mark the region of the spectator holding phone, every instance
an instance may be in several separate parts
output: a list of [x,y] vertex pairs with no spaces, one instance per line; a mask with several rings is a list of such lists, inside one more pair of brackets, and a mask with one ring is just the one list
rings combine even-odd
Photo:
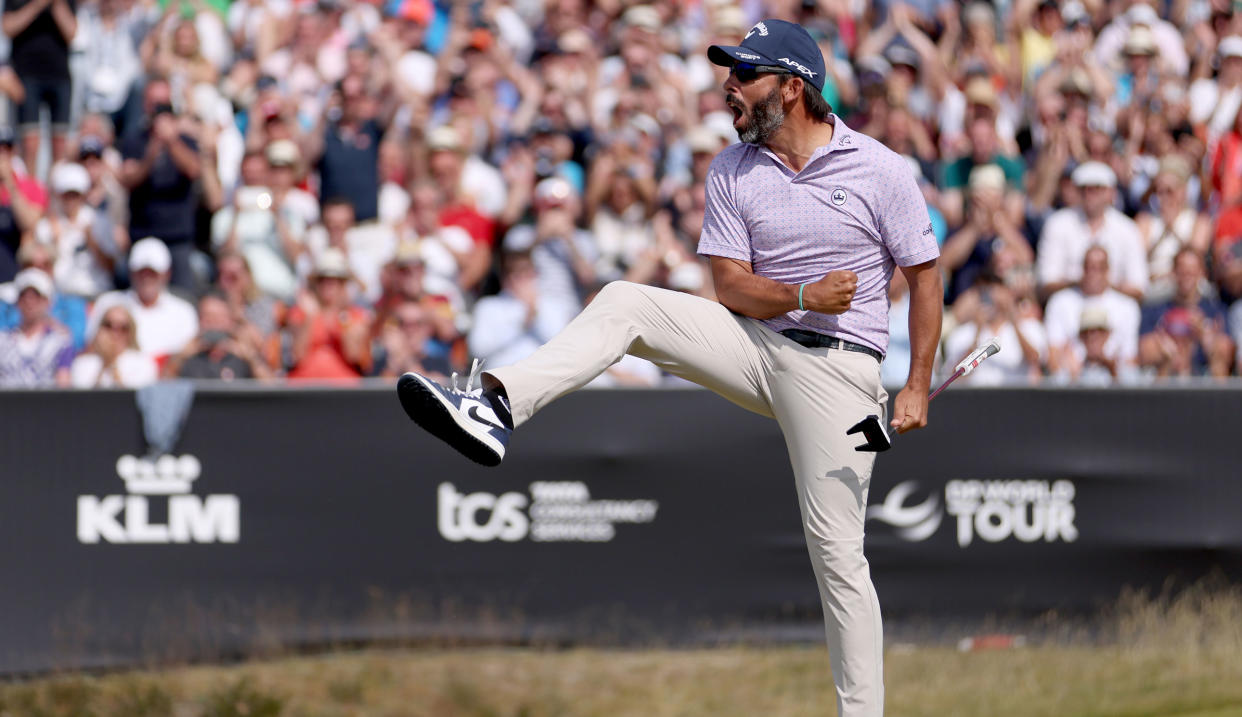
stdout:
[[1170,301],[1144,309],[1139,352],[1141,365],[1153,370],[1158,377],[1214,376],[1221,377],[1228,375],[1232,364],[1235,345],[1225,331],[1225,309],[1218,299],[1203,294],[1200,283],[1205,271],[1203,258],[1192,248],[1186,247],[1179,251],[1174,260],[1175,292]]
[[273,373],[250,343],[238,336],[239,329],[227,298],[220,294],[208,293],[198,301],[199,334],[178,354],[165,363],[163,374],[168,377],[221,380],[227,381],[237,379],[270,378]]
[[980,277],[975,287],[958,300],[955,311],[963,316],[962,323],[949,333],[945,342],[946,366],[954,366],[977,347],[984,344],[993,337],[998,337],[1002,346],[1010,347],[976,369],[968,379],[973,385],[996,385],[1032,383],[1038,380],[1048,353],[1046,333],[1040,321],[1023,313],[1011,290],[991,272]]
[[195,288],[191,260],[194,249],[197,198],[194,185],[202,170],[197,140],[185,132],[171,102],[171,89],[167,80],[154,76],[149,80],[144,93],[145,122],[122,139],[121,149],[124,159],[120,176],[122,185],[129,191],[130,236],[157,236],[168,246],[171,257],[171,283],[189,289]]

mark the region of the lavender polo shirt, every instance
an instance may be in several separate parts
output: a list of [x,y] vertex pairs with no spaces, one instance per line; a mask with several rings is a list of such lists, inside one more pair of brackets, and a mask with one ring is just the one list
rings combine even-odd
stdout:
[[740,143],[724,148],[713,161],[706,179],[706,208],[698,253],[750,262],[754,273],[789,285],[819,280],[831,270],[849,269],[858,275],[858,286],[850,309],[839,316],[795,310],[762,322],[774,331],[796,328],[834,336],[886,352],[888,339],[888,284],[896,265],[913,266],[940,256],[924,199],[906,160],[873,139],[853,130],[833,114],[834,134],[828,145],[818,148],[801,172],[795,173],[766,148]]

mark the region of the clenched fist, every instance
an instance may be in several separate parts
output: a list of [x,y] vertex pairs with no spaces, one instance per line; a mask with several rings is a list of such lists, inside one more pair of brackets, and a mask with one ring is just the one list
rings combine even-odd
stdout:
[[805,286],[802,297],[804,307],[808,310],[825,314],[840,314],[849,309],[857,286],[857,276],[855,272],[847,270],[837,270],[830,272],[821,279]]

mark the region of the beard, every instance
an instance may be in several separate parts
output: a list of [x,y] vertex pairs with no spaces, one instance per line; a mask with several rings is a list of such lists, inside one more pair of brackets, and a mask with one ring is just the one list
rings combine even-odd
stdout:
[[749,112],[749,116],[739,103],[729,102],[730,105],[742,111],[742,116],[747,118],[746,126],[739,131],[739,138],[742,142],[758,145],[765,144],[781,127],[785,118],[783,107],[777,90],[773,89],[770,94],[757,103]]

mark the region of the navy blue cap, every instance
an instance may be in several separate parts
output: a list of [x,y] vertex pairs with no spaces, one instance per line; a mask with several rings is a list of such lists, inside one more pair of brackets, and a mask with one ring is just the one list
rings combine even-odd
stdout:
[[738,62],[785,67],[820,91],[824,88],[825,64],[821,50],[806,29],[797,24],[777,19],[767,19],[754,24],[739,47],[714,45],[708,49],[708,59],[715,64],[728,67]]
[[90,156],[101,156],[104,151],[105,147],[104,143],[100,137],[93,135],[83,135],[79,141],[79,158],[84,158]]

